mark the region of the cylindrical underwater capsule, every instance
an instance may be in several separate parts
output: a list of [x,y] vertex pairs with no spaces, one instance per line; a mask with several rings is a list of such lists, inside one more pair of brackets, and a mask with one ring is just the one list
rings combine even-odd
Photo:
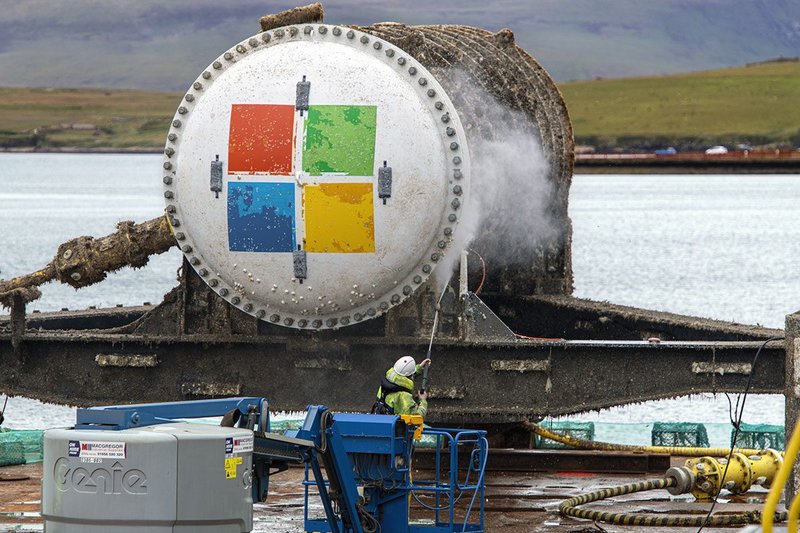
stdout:
[[[459,90],[459,81],[481,78],[484,92],[509,104],[508,120],[541,142],[550,163],[549,176],[557,194],[566,194],[572,163],[572,136],[562,99],[545,72],[505,34],[493,37],[464,27],[419,27],[384,25],[361,29],[315,23],[271,29],[245,40],[220,55],[191,85],[173,119],[165,147],[163,191],[176,239],[189,263],[213,290],[237,308],[267,322],[294,328],[316,330],[348,326],[383,314],[421,288],[444,257],[466,242],[458,233],[463,218],[469,217],[472,170],[470,142],[502,130],[480,120],[481,103],[473,91]],[[531,292],[567,292],[572,288],[568,238],[550,251],[519,258],[519,266],[534,283]],[[478,55],[496,64],[494,78],[478,65]],[[567,220],[565,195],[563,206],[552,211]],[[468,44],[461,49],[453,44],[458,38]],[[517,65],[505,65],[512,55]]]

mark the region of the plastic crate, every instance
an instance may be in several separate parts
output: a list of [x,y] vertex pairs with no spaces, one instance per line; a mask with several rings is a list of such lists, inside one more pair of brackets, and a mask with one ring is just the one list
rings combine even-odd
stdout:
[[700,423],[671,423],[655,422],[651,434],[651,443],[655,446],[686,447],[698,447],[705,448],[709,447],[709,442],[706,427]]
[[784,450],[785,446],[785,430],[784,426],[778,425],[756,424],[746,424],[742,423],[740,426],[740,431],[735,443],[733,441],[735,431],[735,427],[731,431],[731,442],[733,447],[763,450],[769,448],[780,450]]
[[[593,422],[563,421],[545,421],[538,424],[542,427],[556,433],[579,439],[590,440],[594,440],[595,436],[595,426]],[[534,447],[544,449],[564,449],[573,447],[554,441],[542,437],[537,434],[534,437]]]

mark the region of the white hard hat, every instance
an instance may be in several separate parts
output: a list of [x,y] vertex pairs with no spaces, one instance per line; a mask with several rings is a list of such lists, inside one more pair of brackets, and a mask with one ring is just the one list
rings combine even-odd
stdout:
[[415,373],[416,369],[416,363],[413,357],[409,356],[404,356],[397,360],[393,368],[396,373],[402,376],[409,377]]

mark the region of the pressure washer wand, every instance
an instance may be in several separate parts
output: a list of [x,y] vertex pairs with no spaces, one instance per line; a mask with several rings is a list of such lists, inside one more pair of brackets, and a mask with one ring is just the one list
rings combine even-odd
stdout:
[[[433,342],[438,328],[438,321],[441,305],[440,305],[444,295],[449,285],[449,279],[436,303],[434,317],[430,340],[426,356],[426,360],[431,358]],[[421,391],[426,392],[428,388],[428,383],[429,381],[428,374],[430,363],[424,367]]]
[[[426,356],[426,359],[430,359],[432,350],[432,346],[434,338],[437,329],[438,323],[438,319],[439,311],[438,304],[435,312],[432,331],[429,345]],[[428,377],[428,372],[430,367],[430,363],[424,367],[423,372],[422,386],[421,389],[423,393],[427,390],[429,378]]]

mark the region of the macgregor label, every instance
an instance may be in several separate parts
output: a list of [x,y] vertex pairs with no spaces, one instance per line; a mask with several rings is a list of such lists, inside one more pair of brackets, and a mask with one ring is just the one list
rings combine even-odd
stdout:
[[249,452],[253,452],[254,441],[254,437],[243,437],[241,438],[226,438],[225,443],[225,451],[226,455]]
[[126,459],[126,444],[122,442],[88,441],[84,441],[70,440],[68,446],[68,453],[70,457],[105,459]]

